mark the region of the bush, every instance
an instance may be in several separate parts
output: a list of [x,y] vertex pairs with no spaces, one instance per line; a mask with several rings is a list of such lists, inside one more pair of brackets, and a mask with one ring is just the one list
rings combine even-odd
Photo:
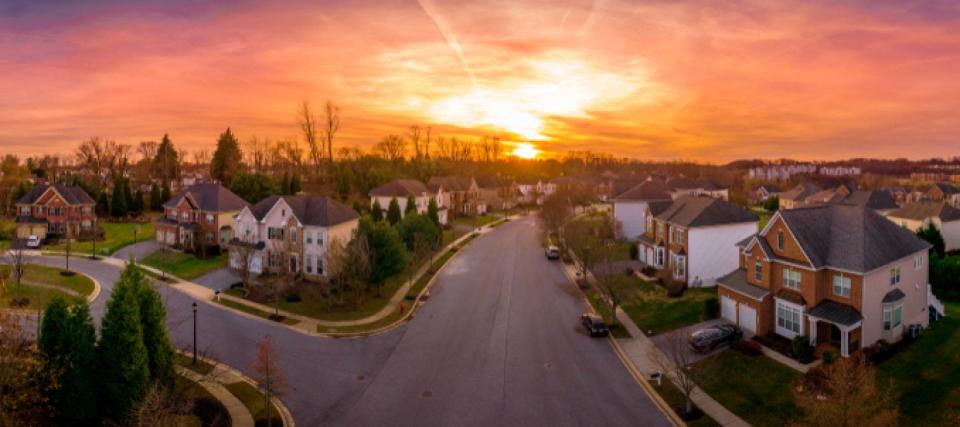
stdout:
[[704,301],[704,319],[713,319],[718,317],[720,312],[720,308],[719,303],[717,298],[710,298]]
[[802,363],[807,363],[813,359],[812,348],[809,342],[809,337],[805,336],[795,336],[792,341],[792,354],[794,359]]
[[649,277],[652,277],[656,275],[657,271],[654,267],[650,266],[645,266],[641,269],[641,273]]
[[763,354],[761,346],[759,342],[752,340],[741,340],[734,344],[732,348],[741,353],[747,356],[753,357],[762,355]]
[[629,258],[632,260],[637,260],[639,257],[639,249],[637,245],[632,243],[629,249]]
[[286,302],[295,303],[300,302],[302,301],[302,297],[298,294],[294,293],[286,296],[285,299]]
[[667,296],[673,298],[678,298],[682,297],[685,289],[685,285],[681,282],[671,281],[666,284]]
[[835,350],[831,349],[828,349],[823,352],[822,356],[823,364],[825,365],[829,365],[836,361],[839,356]]

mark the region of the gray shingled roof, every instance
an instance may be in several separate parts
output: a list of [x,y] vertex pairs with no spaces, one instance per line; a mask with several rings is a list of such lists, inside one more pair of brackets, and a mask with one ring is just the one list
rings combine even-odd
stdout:
[[[95,200],[90,196],[81,188],[77,186],[69,186],[60,184],[51,185],[63,198],[65,202],[71,205],[80,204],[95,204]],[[34,204],[51,186],[47,184],[37,184],[21,198],[17,202],[17,204]]]
[[853,307],[843,304],[827,300],[824,300],[815,307],[808,311],[807,315],[819,319],[846,326],[852,326],[863,319],[862,315],[858,312]]
[[738,269],[718,279],[717,280],[717,285],[730,290],[757,300],[761,300],[771,293],[767,289],[753,285],[747,282],[746,277],[747,272],[743,269]]
[[897,209],[898,205],[890,192],[886,190],[864,191],[855,191],[845,198],[842,203],[845,203],[863,206],[876,210],[884,210]]
[[410,195],[417,196],[431,192],[425,184],[417,180],[411,179],[399,179],[387,183],[373,189],[369,192],[370,196],[403,197],[404,198]]
[[353,209],[328,197],[311,195],[289,196],[278,196],[274,195],[262,200],[250,208],[257,220],[262,220],[278,201],[282,199],[289,205],[294,216],[304,225],[319,226],[325,227],[340,224],[360,217]]
[[902,218],[922,221],[928,218],[938,218],[944,222],[960,220],[960,209],[955,208],[943,202],[929,201],[920,201],[908,204],[889,213],[888,217]]
[[250,204],[226,188],[219,184],[211,183],[201,183],[188,187],[166,202],[164,206],[170,208],[176,207],[184,197],[188,194],[195,200],[201,210],[209,212],[224,212],[237,211]]
[[656,180],[645,181],[637,185],[617,196],[614,200],[670,200],[669,188],[661,181]]
[[667,180],[666,183],[667,186],[672,189],[692,189],[701,188],[702,184],[699,182],[693,179],[685,177],[675,177]]
[[779,199],[784,200],[803,200],[815,193],[822,191],[822,189],[814,184],[804,183],[787,191],[780,193]]
[[475,178],[478,187],[487,189],[501,187],[509,185],[511,181],[510,179],[494,175],[486,175]]
[[845,205],[820,205],[795,209],[781,210],[779,214],[793,234],[815,268],[830,267],[865,273],[915,253],[930,248],[929,244],[908,231],[888,220],[873,210],[861,206]]
[[758,216],[740,207],[719,199],[702,196],[685,196],[677,199],[665,210],[654,217],[658,219],[674,224],[687,227],[705,226],[751,222],[759,222]]
[[813,204],[816,203],[835,203],[844,200],[844,195],[840,193],[835,189],[831,190],[823,190],[810,195],[803,199],[807,203]]
[[442,187],[443,190],[448,192],[457,191],[468,191],[474,181],[471,178],[458,176],[444,176],[442,177],[431,177],[427,184],[427,187],[435,191]]
[[951,184],[943,182],[940,182],[933,185],[940,189],[944,194],[949,195],[954,194],[960,192],[958,189]]

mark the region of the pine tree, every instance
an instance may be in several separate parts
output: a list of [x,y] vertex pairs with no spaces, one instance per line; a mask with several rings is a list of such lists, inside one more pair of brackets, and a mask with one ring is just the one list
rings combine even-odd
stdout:
[[101,191],[97,199],[96,212],[98,216],[106,216],[110,215],[110,205],[108,196],[106,191]]
[[165,385],[171,385],[174,378],[174,369],[175,351],[167,333],[165,318],[165,309],[160,296],[154,288],[150,286],[141,270],[131,262],[127,266],[122,274],[121,279],[130,285],[136,292],[140,310],[140,318],[143,334],[143,341],[147,351],[149,371],[153,380]]
[[162,210],[162,204],[166,201],[162,200],[161,191],[159,187],[156,183],[151,184],[150,197],[150,207],[152,211],[158,212]]
[[383,210],[380,204],[378,199],[375,199],[372,206],[371,211],[371,219],[375,222],[379,222],[383,220]]
[[213,155],[211,162],[211,177],[218,180],[225,186],[229,187],[237,175],[242,172],[242,155],[237,138],[233,134],[229,127],[225,132],[221,134],[218,140],[217,147]]
[[287,195],[291,194],[290,191],[290,178],[288,173],[284,172],[281,178],[280,183],[280,193]]
[[98,375],[96,363],[96,331],[86,301],[71,306],[63,331],[64,340],[59,350],[66,358],[63,364],[64,368],[60,373],[58,387],[52,397],[56,405],[58,416],[70,424],[85,424],[97,415],[96,380]]
[[185,159],[178,159],[178,154],[168,135],[166,133],[158,147],[157,152],[152,163],[153,171],[153,175],[161,179],[164,184],[168,186],[170,181],[176,178],[180,175],[180,161]]
[[130,209],[130,211],[138,215],[142,214],[144,210],[145,206],[144,194],[142,190],[137,190],[134,194]]
[[68,303],[61,297],[55,297],[48,305],[44,312],[43,320],[41,324],[40,335],[37,342],[38,348],[48,361],[61,357],[60,346],[63,340],[63,336],[68,314]]
[[410,214],[411,212],[415,213],[417,212],[416,201],[413,195],[408,195],[404,212],[405,216],[406,215]]
[[439,209],[435,198],[431,198],[429,202],[428,207],[427,216],[438,226],[440,226]]
[[162,187],[158,211],[163,209],[162,205],[172,198],[171,190],[168,183],[164,183]]
[[302,189],[301,177],[297,174],[292,174],[290,182],[290,190],[291,194],[295,195],[299,193]]
[[126,280],[120,280],[115,284],[102,321],[98,364],[99,388],[100,394],[98,401],[102,406],[103,414],[118,421],[128,414],[130,409],[145,396],[148,389],[150,377],[149,360],[144,342],[137,295],[131,285]]
[[124,198],[126,202],[127,206],[127,210],[128,212],[132,210],[131,208],[133,205],[133,196],[130,185],[130,180],[126,178],[121,178],[123,190]]
[[388,208],[387,215],[387,219],[390,225],[394,225],[400,222],[402,217],[398,202],[396,198],[392,198]]
[[123,183],[121,179],[117,179],[114,183],[114,187],[111,200],[110,212],[113,217],[120,217],[126,215],[128,209],[128,205],[123,187]]

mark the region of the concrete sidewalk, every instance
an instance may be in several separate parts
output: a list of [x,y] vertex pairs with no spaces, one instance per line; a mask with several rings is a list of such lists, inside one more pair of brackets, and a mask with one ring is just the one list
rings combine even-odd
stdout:
[[227,411],[231,419],[231,426],[236,427],[252,427],[255,425],[253,417],[249,410],[238,398],[225,388],[223,384],[234,383],[242,379],[223,369],[218,365],[210,375],[203,375],[185,367],[177,366],[176,369],[178,374],[196,383],[203,388],[221,403]]

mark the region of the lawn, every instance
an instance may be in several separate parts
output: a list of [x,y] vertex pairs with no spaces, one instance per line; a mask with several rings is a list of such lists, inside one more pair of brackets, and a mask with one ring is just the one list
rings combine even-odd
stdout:
[[630,338],[631,336],[627,330],[614,321],[614,317],[611,312],[609,304],[600,299],[600,295],[594,288],[588,288],[583,291],[596,313],[600,315],[609,326],[612,335],[616,338]]
[[878,366],[877,371],[881,386],[892,382],[893,387],[899,395],[902,425],[948,425],[943,417],[948,414],[957,412],[956,402],[960,401],[960,302],[952,301],[945,301],[947,316],[940,320],[931,324],[920,339]]
[[802,374],[784,366],[762,355],[748,356],[734,350],[728,350],[700,362],[694,368],[695,381],[704,391],[728,409],[751,424],[758,427],[786,425],[800,415],[800,411],[794,403],[792,385]]
[[208,257],[204,259],[199,258],[192,254],[188,253],[177,252],[169,251],[157,251],[140,261],[143,264],[155,268],[182,279],[189,280],[199,277],[213,270],[227,266],[228,259],[226,254]]
[[[255,387],[246,382],[241,381],[224,385],[225,387],[241,401],[247,408],[253,416],[256,425],[266,425],[267,415],[265,411],[264,398],[263,394]],[[275,405],[271,403],[270,416],[273,426],[279,427],[283,427],[283,421]]]
[[[61,268],[56,268],[29,264],[24,266],[24,280],[46,284],[71,290],[85,296],[91,294],[94,289],[94,282],[84,275],[64,276],[60,274]],[[2,304],[9,305],[10,300],[16,298],[25,298],[30,301],[28,305],[20,308],[25,309],[43,309],[56,297],[61,297],[69,301],[79,301],[76,297],[54,289],[44,288],[33,286],[27,283],[22,283],[18,288],[13,280],[8,278],[5,282],[5,288],[2,295]],[[4,264],[0,269],[0,273],[7,277],[10,267]]]
[[642,331],[651,331],[656,334],[695,324],[707,319],[704,313],[705,301],[718,296],[715,288],[690,288],[685,291],[682,297],[678,298],[667,297],[665,288],[635,277],[634,284],[623,299],[622,308]]
[[[664,379],[661,385],[658,386],[654,381],[650,383],[654,389],[667,403],[677,414],[682,414],[685,409],[685,399],[681,391],[671,382]],[[704,413],[700,419],[686,422],[687,426],[692,427],[718,427],[721,425]]]
[[[96,249],[99,255],[111,255],[118,250],[126,246],[134,243],[134,227],[140,227],[136,234],[136,242],[153,239],[155,235],[153,218],[151,215],[145,223],[124,222],[120,223],[114,223],[102,221],[98,224],[104,229],[104,238],[96,242]],[[86,242],[73,242],[70,249],[75,252],[84,253],[88,254],[93,252],[93,242],[88,241]],[[52,251],[66,251],[66,243],[61,244],[45,246],[44,249]]]
[[[274,312],[268,312],[260,310],[247,304],[239,303],[228,299],[222,298],[219,302],[221,305],[241,311],[255,316],[270,319]],[[300,322],[298,320],[289,318],[285,318],[280,322],[289,325],[294,325]],[[227,290],[228,294],[236,294],[231,290]]]
[[[2,298],[2,306],[20,309],[33,310],[45,309],[48,304],[56,297],[60,297],[69,302],[80,302],[79,299],[54,289],[36,287],[26,284],[22,284],[18,287],[13,283],[7,283]],[[13,299],[21,299],[26,298],[29,303],[25,306],[11,307],[10,302]]]
[[489,214],[474,216],[463,216],[453,219],[452,223],[459,225],[471,227],[481,227],[485,225],[500,219],[500,217]]

